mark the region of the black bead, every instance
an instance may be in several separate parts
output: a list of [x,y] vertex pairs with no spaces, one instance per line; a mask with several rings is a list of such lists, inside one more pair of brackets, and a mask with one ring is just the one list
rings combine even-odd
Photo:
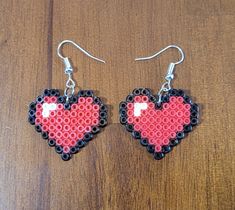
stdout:
[[119,113],[120,115],[121,116],[126,117],[127,115],[127,110],[125,109],[120,109]]
[[194,126],[198,124],[198,119],[196,118],[191,118],[191,125]]
[[129,102],[133,102],[134,98],[134,95],[131,94],[127,96],[126,101]]
[[169,95],[172,96],[177,96],[178,95],[178,91],[175,89],[170,89],[168,92]]
[[56,147],[55,145],[55,151],[59,154],[60,154],[64,151],[63,150],[62,146],[57,145]]
[[99,133],[100,129],[98,127],[94,126],[94,128],[93,126],[91,131],[94,135],[95,134]]
[[55,140],[51,139],[48,140],[48,144],[51,148],[52,147],[56,145]]
[[57,89],[55,89],[55,93],[56,91],[55,96],[59,97],[57,96],[60,96],[60,91]]
[[94,97],[94,100],[93,100],[95,104],[99,104],[100,105],[102,103],[100,98],[98,97]]
[[35,123],[35,117],[29,116],[28,118],[28,122],[32,125],[36,124]]
[[133,95],[137,95],[136,96],[141,94],[141,91],[144,89],[140,88],[135,89],[133,91]]
[[69,110],[70,110],[71,107],[69,103],[65,103],[64,105],[64,109]]
[[69,102],[73,104],[73,103],[77,103],[78,101],[78,97],[76,96],[71,96],[73,97],[69,98]]
[[150,95],[149,98],[150,101],[155,103],[156,101],[156,97],[152,95]]
[[32,110],[36,110],[36,104],[37,103],[33,102],[29,105],[29,109]]
[[149,89],[145,88],[144,87],[141,91],[141,95],[150,95],[151,93],[151,91]]
[[89,133],[87,133],[85,134],[83,140],[84,138],[84,141],[88,142],[89,141],[93,138],[93,134]]
[[86,91],[84,90],[80,90],[78,93],[78,97],[84,97],[86,95]]
[[184,100],[186,104],[187,103],[191,104],[192,102],[190,97],[188,96],[184,96]]
[[155,103],[155,109],[161,109],[162,107],[162,103]]
[[49,91],[51,96],[57,96],[57,98],[60,94],[59,90],[57,89],[52,89]]
[[69,153],[62,153],[61,156],[62,160],[66,161],[70,160],[71,156]]
[[57,99],[58,104],[59,103],[63,103],[61,104],[65,103],[66,99],[64,96],[59,96]]
[[51,89],[50,92],[51,96],[56,96],[57,93],[55,89]]
[[107,124],[107,120],[103,119],[100,119],[99,126],[101,127],[105,127]]
[[169,102],[169,98],[170,98],[168,94],[164,95],[163,95],[161,99],[162,102],[164,103],[168,103]]
[[43,95],[46,96],[50,96],[51,95],[51,91],[49,89],[45,89]]
[[199,106],[196,104],[192,104],[191,107],[191,111],[193,111],[198,112],[199,110]]
[[38,96],[36,100],[38,104],[39,103],[42,103],[43,101],[43,97],[42,96]]
[[147,147],[147,151],[150,153],[154,153],[155,150],[154,145],[148,145]]
[[190,123],[189,125],[185,125],[184,128],[184,132],[187,133],[191,132],[192,130],[192,125]]
[[93,95],[93,91],[91,90],[87,90],[85,96],[90,97],[94,96]]
[[170,144],[172,147],[177,146],[180,142],[180,140],[178,139],[175,139],[171,140]]
[[154,158],[157,160],[159,160],[165,157],[165,154],[161,152],[158,152],[154,153]]
[[140,132],[137,131],[133,131],[132,134],[133,137],[137,139],[140,139],[141,137],[141,136]]
[[86,145],[84,141],[81,140],[77,142],[77,147],[80,148],[84,147]]
[[107,112],[101,111],[100,114],[100,118],[105,119],[107,118]]
[[133,129],[133,125],[129,124],[128,124],[125,126],[127,131],[132,132],[134,128]]
[[162,150],[165,154],[170,152],[172,150],[171,146],[167,145],[166,145],[162,147]]
[[30,117],[34,117],[35,115],[35,110],[29,110],[29,115]]
[[70,151],[72,154],[76,154],[79,150],[80,149],[76,147],[72,147],[71,146]]
[[119,105],[119,109],[126,109],[127,107],[127,103],[125,102],[121,102]]
[[105,112],[107,111],[107,106],[105,105],[101,105],[100,107],[100,111]]
[[198,112],[196,111],[191,111],[191,116],[189,117],[194,118],[198,118]]
[[176,136],[177,139],[179,140],[183,139],[185,135],[184,136],[184,132],[178,132]]
[[36,125],[35,128],[35,129],[37,132],[41,132],[41,126],[40,125]]
[[120,123],[122,124],[126,124],[127,120],[127,118],[122,116],[120,118]]
[[41,134],[43,139],[48,139],[48,133],[46,132],[42,132]]
[[148,140],[146,139],[141,139],[140,142],[142,146],[148,146]]
[[183,97],[184,95],[184,91],[180,89],[178,89],[178,94],[176,95],[181,96]]

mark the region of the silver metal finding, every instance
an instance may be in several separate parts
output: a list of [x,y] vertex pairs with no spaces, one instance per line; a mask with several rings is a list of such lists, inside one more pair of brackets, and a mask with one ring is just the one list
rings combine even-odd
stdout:
[[146,57],[144,57],[136,58],[135,61],[140,61],[149,60],[156,57],[165,51],[170,48],[175,48],[179,51],[181,55],[181,59],[179,61],[175,62],[171,62],[168,67],[167,72],[167,74],[165,78],[166,82],[164,82],[161,88],[158,93],[159,98],[158,102],[160,104],[163,93],[169,91],[171,88],[171,82],[174,78],[174,74],[173,74],[175,66],[183,62],[185,57],[184,54],[183,50],[180,47],[176,45],[170,45],[162,49],[156,53],[150,56]]
[[62,48],[64,44],[71,44],[73,45],[86,55],[91,58],[95,60],[100,62],[105,63],[105,61],[96,57],[92,55],[81,47],[76,43],[70,40],[63,40],[58,46],[57,51],[57,55],[63,60],[65,67],[64,71],[65,73],[68,77],[68,79],[66,83],[66,87],[64,93],[64,94],[66,97],[66,101],[68,101],[70,97],[74,94],[75,84],[74,80],[72,78],[73,68],[70,62],[68,57],[64,57],[62,53],[61,52],[61,48]]

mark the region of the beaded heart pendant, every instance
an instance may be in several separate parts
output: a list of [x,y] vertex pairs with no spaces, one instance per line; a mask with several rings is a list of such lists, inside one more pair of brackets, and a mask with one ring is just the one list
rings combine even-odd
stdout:
[[189,96],[185,95],[182,90],[171,89],[161,98],[161,102],[159,104],[158,96],[154,96],[149,89],[143,88],[136,88],[131,94],[127,96],[126,100],[120,103],[120,121],[132,135],[134,138],[139,140],[141,145],[147,148],[148,152],[153,154],[155,159],[160,160],[168,153],[185,138],[188,133],[192,131],[194,126],[198,125],[199,112],[199,108],[197,104],[193,103]]
[[35,130],[40,133],[43,139],[47,142],[50,147],[55,147],[55,151],[60,154],[62,159],[66,161],[70,159],[72,155],[76,153],[90,141],[100,130],[103,127],[107,124],[107,107],[102,102],[100,98],[95,96],[91,90],[81,90],[78,94],[73,96],[67,100],[65,96],[60,96],[59,90],[55,89],[50,90],[46,89],[42,95],[38,96],[36,100],[29,105],[28,120],[30,124],[35,126]]

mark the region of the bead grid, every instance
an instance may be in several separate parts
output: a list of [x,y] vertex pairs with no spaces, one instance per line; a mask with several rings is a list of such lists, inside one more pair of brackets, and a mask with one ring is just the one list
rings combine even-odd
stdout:
[[158,98],[153,95],[149,89],[145,88],[137,88],[131,94],[127,96],[126,101],[121,102],[119,107],[120,121],[132,135],[134,138],[139,140],[142,146],[146,147],[148,152],[153,154],[155,159],[160,160],[176,146],[180,143],[183,138],[198,124],[199,113],[199,109],[198,105],[192,102],[190,98],[181,90],[171,89],[165,94],[162,96],[161,103],[158,103]]
[[99,97],[94,96],[93,91],[89,90],[80,90],[77,96],[73,95],[67,102],[65,96],[60,96],[59,90],[55,89],[46,89],[43,94],[37,97],[36,101],[33,101],[29,106],[29,111],[28,120],[31,125],[35,125],[35,130],[41,134],[43,139],[47,140],[49,146],[54,147],[56,152],[61,155],[61,158],[66,161],[70,159],[72,155],[78,152],[82,147],[86,146],[89,141],[92,140],[95,134],[99,133],[101,127],[105,127],[107,123],[107,107],[104,105]]

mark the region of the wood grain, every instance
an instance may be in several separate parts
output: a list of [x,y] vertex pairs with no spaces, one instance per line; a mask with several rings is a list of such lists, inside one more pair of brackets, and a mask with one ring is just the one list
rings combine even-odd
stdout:
[[[184,210],[235,210],[234,189],[235,163],[234,159],[235,149],[234,125],[235,121],[235,79],[234,75],[235,55],[235,1],[231,0],[222,1],[218,0],[171,0],[167,1],[153,0],[105,0],[101,1],[91,0],[87,1],[77,0],[0,0],[0,90],[0,159],[0,210],[41,209],[88,209],[137,210],[141,209]],[[110,107],[110,123],[100,135],[69,162],[63,162],[60,158],[40,137],[27,122],[27,105],[46,87],[64,89],[65,77],[63,73],[63,65],[56,55],[57,44],[64,39],[70,39],[76,41],[93,54],[106,60],[106,64],[97,63],[70,46],[65,46],[64,53],[71,58],[77,70],[74,75],[79,88],[96,90]],[[176,67],[176,77],[174,87],[188,90],[201,106],[201,124],[188,136],[186,140],[162,161],[156,161],[135,141],[129,135],[118,122],[118,105],[134,87],[148,87],[157,92],[163,80],[168,63],[179,56],[173,49],[158,58],[147,62],[134,62],[134,57],[148,55],[172,43],[182,47],[186,55],[184,63]]]

